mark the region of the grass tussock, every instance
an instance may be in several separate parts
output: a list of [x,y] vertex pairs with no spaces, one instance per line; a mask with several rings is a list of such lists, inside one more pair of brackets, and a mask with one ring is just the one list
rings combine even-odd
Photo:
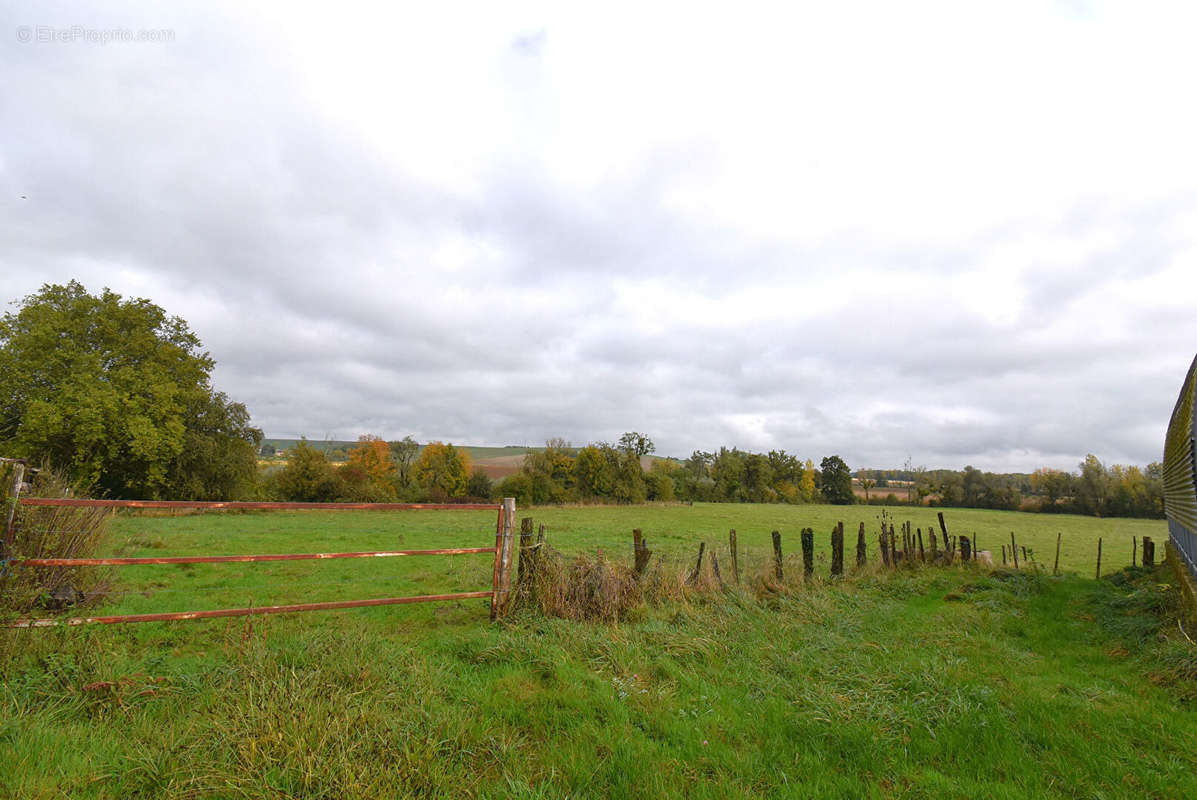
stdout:
[[1121,652],[1135,653],[1148,680],[1157,685],[1169,687],[1186,705],[1197,703],[1197,644],[1193,639],[1194,632],[1186,630],[1181,622],[1179,590],[1175,585],[1159,580],[1167,575],[1162,567],[1128,567],[1095,583],[1091,600],[1096,620],[1103,629],[1119,643]]
[[[922,593],[925,584],[919,576],[934,569],[943,570],[943,565],[919,564],[891,570],[875,563],[849,568],[845,574],[831,578],[816,571],[806,575],[800,555],[784,558],[780,578],[773,560],[741,564],[742,574],[736,575],[731,564],[717,562],[708,555],[700,562],[686,563],[655,555],[643,573],[638,575],[631,564],[608,558],[601,550],[593,554],[585,553],[569,557],[543,543],[526,562],[526,576],[514,586],[513,608],[534,610],[546,616],[578,621],[614,623],[643,620],[649,608],[668,606],[684,607],[714,603],[756,604],[774,608],[788,598],[809,597],[831,587],[880,586],[904,596]],[[976,575],[988,573],[977,565],[956,563],[950,569]]]
[[[109,514],[105,509],[62,507],[20,507],[16,511],[12,558],[82,558],[97,555],[105,539]],[[24,614],[39,607],[54,610],[93,601],[101,597],[111,581],[108,570],[92,567],[23,567],[19,562],[0,567],[0,614]],[[74,484],[61,473],[50,469],[41,469],[34,475],[29,492],[31,496],[54,498],[86,496],[86,491]],[[9,508],[11,481],[5,480],[5,508]]]

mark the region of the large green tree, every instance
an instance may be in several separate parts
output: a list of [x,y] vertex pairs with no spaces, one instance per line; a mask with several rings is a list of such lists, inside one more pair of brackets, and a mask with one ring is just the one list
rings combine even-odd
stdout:
[[852,490],[850,469],[844,461],[837,454],[822,458],[820,488],[826,500],[833,504],[851,504],[855,502],[855,496]]
[[0,446],[10,455],[49,460],[111,496],[141,498],[225,499],[247,493],[255,476],[260,431],[252,427],[245,407],[212,388],[209,375],[215,363],[185,322],[146,299],[125,299],[107,289],[93,296],[77,281],[64,285],[45,285],[0,319]]

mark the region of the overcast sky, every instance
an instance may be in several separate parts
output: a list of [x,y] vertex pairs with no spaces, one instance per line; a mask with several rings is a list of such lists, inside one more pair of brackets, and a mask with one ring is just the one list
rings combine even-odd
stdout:
[[[187,320],[217,362],[213,384],[246,405],[269,437],[354,438],[362,433],[472,444],[536,444],[553,435],[581,444],[642,430],[669,456],[725,446],[787,450],[807,459],[838,452],[853,467],[897,467],[1072,468],[1089,451],[1109,464],[1159,461],[1168,417],[1197,346],[1197,53],[1193,2],[857,3],[666,5],[603,3],[573,12],[559,4],[421,3],[393,9],[343,2],[309,11],[296,4],[261,12],[210,2],[188,12],[163,3],[94,8],[27,0],[0,7],[0,301],[70,280],[151,300]],[[161,31],[150,41],[112,41],[112,29]]]

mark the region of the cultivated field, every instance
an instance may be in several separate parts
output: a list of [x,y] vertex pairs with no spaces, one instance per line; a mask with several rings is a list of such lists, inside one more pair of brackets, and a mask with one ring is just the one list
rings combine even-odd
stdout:
[[[1011,797],[1191,797],[1197,794],[1197,692],[1169,665],[1185,650],[1159,650],[1156,618],[1141,612],[1164,597],[1150,580],[1131,591],[1091,581],[1097,538],[1103,537],[1110,571],[1130,561],[1130,536],[1166,537],[1162,523],[948,509],[951,532],[979,534],[981,546],[995,551],[1011,530],[1046,563],[1063,531],[1062,579],[954,569],[867,575],[804,587],[796,576],[787,592],[764,600],[744,591],[690,597],[616,626],[569,622],[517,611],[503,624],[488,624],[486,601],[229,620],[0,632],[0,796],[27,797]],[[488,589],[490,556],[122,568],[104,613],[136,613]],[[110,550],[127,555],[266,553],[489,545],[495,536],[492,512],[323,513],[301,512],[114,518]],[[789,575],[797,576],[798,529],[813,526],[825,575],[831,526],[842,518],[852,554],[857,523],[866,521],[871,560],[876,560],[877,507],[700,505],[532,509],[556,549],[630,559],[632,527],[642,528],[651,548],[679,570],[688,568],[701,538],[725,554],[727,529],[737,529],[745,571],[765,569],[770,557],[769,531],[782,530]],[[914,525],[930,526],[935,514],[921,510]]]

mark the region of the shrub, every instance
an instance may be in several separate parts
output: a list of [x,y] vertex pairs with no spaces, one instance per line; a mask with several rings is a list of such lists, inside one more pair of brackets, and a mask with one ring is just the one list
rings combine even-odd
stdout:
[[[96,508],[50,507],[21,507],[17,509],[15,539],[11,556],[17,558],[82,558],[95,556],[105,537],[108,511]],[[0,569],[0,613],[25,614],[37,606],[58,607],[90,601],[102,594],[109,583],[108,571],[93,567],[26,567],[14,564]],[[30,492],[33,497],[85,497],[87,493],[71,483],[63,474],[48,468],[35,472]],[[12,483],[10,469],[3,480],[6,510]]]

